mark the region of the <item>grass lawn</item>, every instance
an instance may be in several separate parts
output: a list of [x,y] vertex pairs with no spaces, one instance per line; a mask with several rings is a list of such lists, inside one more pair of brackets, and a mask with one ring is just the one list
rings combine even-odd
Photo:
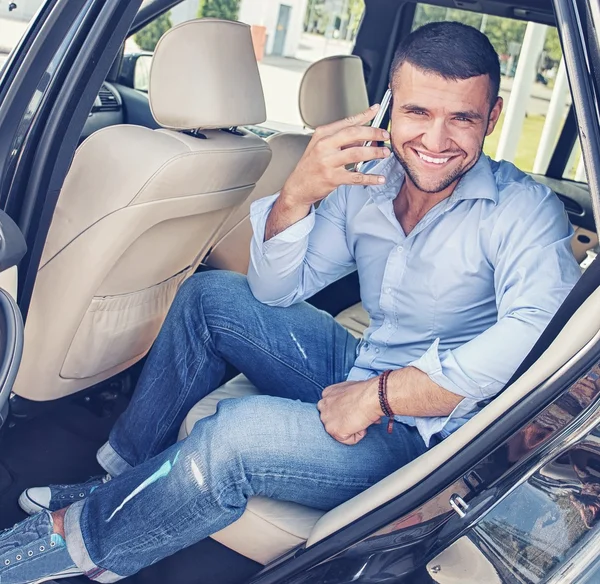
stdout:
[[[517,167],[526,172],[532,171],[535,158],[539,144],[545,120],[545,117],[538,115],[530,115],[524,119],[521,137],[518,144],[516,156],[514,162]],[[484,152],[495,159],[495,156],[504,121],[504,113],[503,113],[492,135],[487,138],[484,145]]]

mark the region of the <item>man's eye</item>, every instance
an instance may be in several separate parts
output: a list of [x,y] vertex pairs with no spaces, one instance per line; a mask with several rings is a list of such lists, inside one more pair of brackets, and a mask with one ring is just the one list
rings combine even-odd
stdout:
[[420,116],[425,115],[425,112],[421,110],[411,110],[410,114],[411,113]]
[[468,122],[472,121],[470,119],[466,117],[458,116],[459,117],[455,117],[455,121],[456,120],[460,122]]

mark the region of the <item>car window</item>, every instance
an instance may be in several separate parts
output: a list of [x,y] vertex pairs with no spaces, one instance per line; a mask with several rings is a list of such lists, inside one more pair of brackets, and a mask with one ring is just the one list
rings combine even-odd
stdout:
[[42,5],[46,3],[46,0],[21,0],[17,2],[12,2],[4,0],[0,0],[0,71],[1,71],[11,52],[17,45],[24,34],[31,20]]
[[[565,121],[571,101],[557,29],[551,26],[454,9],[423,4],[418,4],[415,13],[413,28],[432,21],[449,20],[462,22],[476,27],[486,34],[500,56],[502,75],[500,93],[504,100],[504,111],[493,134],[486,139],[484,151],[493,158],[509,160],[526,172],[545,174]],[[565,171],[565,177],[581,181],[585,180],[580,149],[577,144]]]
[[576,143],[572,150],[563,173],[563,177],[571,180],[588,183],[584,165],[580,140],[578,138]]
[[[284,3],[274,2],[258,2],[254,0],[231,0],[226,2],[213,0],[185,0],[157,19],[126,41],[125,53],[153,51],[161,35],[172,26],[199,16],[207,16],[241,21],[251,25],[254,46],[264,90],[268,122],[264,125],[279,130],[296,130],[303,127],[298,108],[298,98],[301,79],[307,68],[314,62],[328,56],[352,53],[354,42],[364,10],[364,0],[288,0]],[[143,90],[142,84],[147,81],[149,66],[140,64],[139,76],[136,81],[136,88]]]

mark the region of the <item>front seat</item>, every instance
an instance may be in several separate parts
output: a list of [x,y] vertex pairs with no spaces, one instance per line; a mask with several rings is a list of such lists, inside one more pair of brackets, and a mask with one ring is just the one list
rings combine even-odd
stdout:
[[[273,153],[271,162],[249,198],[231,215],[221,229],[218,238],[205,263],[214,268],[230,270],[246,274],[249,263],[250,244],[252,231],[249,215],[250,206],[253,201],[280,191],[288,177],[295,168],[312,137],[312,133],[294,133],[287,132],[276,134],[266,139]],[[299,111],[305,126],[312,129],[359,113],[369,108],[369,104],[361,59],[356,56],[341,55],[326,58],[316,62],[307,69],[303,77],[299,92]]]
[[54,400],[98,383],[129,367],[146,354],[158,333],[178,287],[193,272],[209,248],[219,228],[234,209],[248,197],[270,161],[271,152],[265,141],[237,126],[261,123],[266,119],[264,98],[248,25],[213,18],[186,22],[168,31],[157,45],[150,74],[149,97],[151,112],[162,128],[157,130],[131,125],[111,126],[92,134],[77,150],[59,198],[42,255],[26,325],[23,361],[13,390],[17,395],[36,401]]

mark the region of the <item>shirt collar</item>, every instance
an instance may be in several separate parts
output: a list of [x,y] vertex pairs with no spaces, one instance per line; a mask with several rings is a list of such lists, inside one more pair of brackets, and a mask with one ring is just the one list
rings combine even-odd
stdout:
[[[482,154],[477,162],[461,179],[449,199],[449,203],[472,199],[487,199],[498,203],[498,191],[494,175],[490,164],[490,160],[486,155]],[[370,192],[372,198],[376,203],[385,200],[395,199],[403,183],[405,176],[405,171],[394,155],[384,159],[364,170],[370,174],[382,175],[386,177],[386,183],[367,187]]]

